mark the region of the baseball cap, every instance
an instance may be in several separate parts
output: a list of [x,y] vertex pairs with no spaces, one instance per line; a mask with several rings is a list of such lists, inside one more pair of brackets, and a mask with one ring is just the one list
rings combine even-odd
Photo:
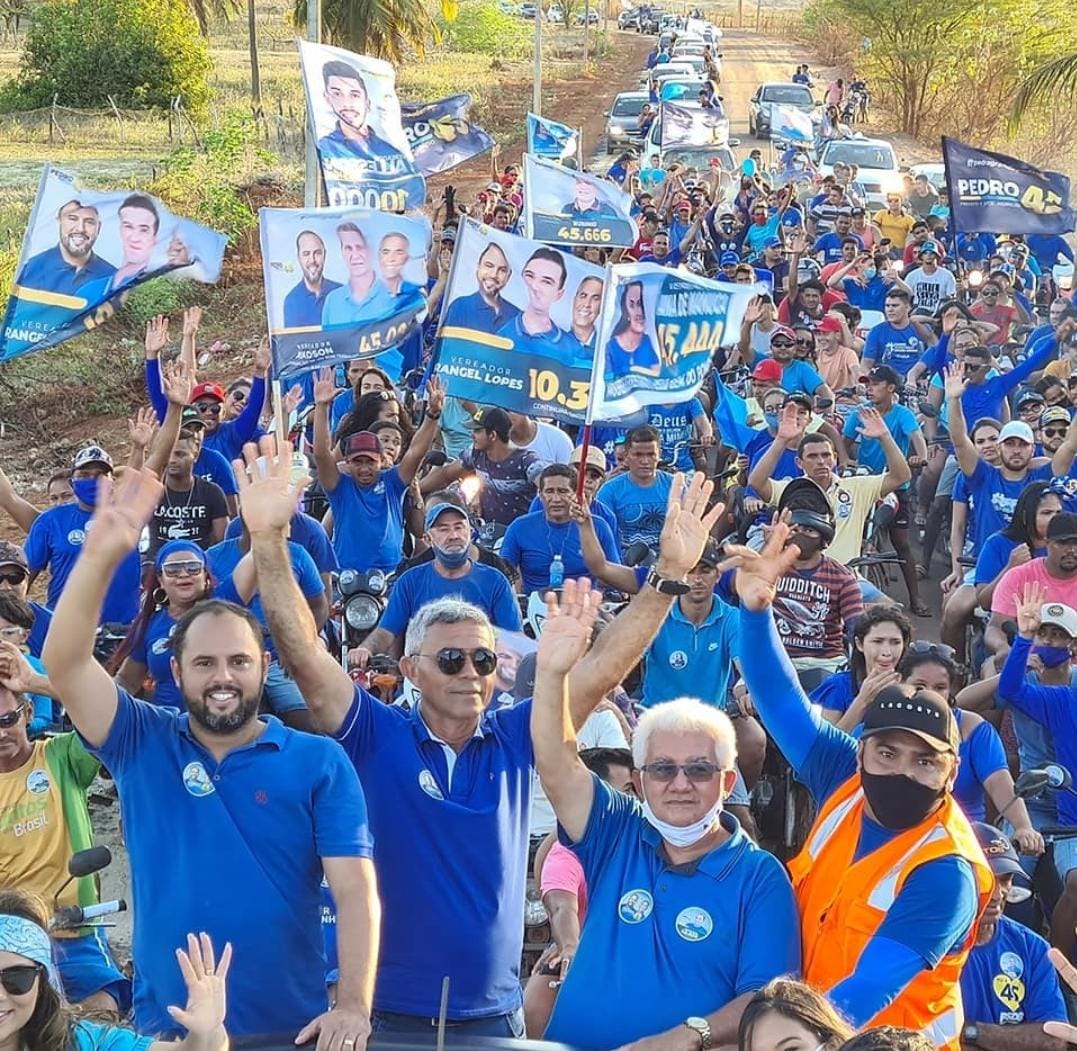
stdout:
[[1077,638],[1077,612],[1070,606],[1060,603],[1053,602],[1045,604],[1041,607],[1041,624],[1051,624],[1059,627],[1063,630],[1072,638]]
[[920,246],[917,254],[922,255],[926,253],[940,254],[938,245],[935,241],[928,239],[923,242]]
[[[607,460],[603,450],[593,445],[589,445],[587,448],[586,466],[596,468],[604,474],[608,467]],[[582,457],[583,447],[578,445],[573,450],[570,456],[570,464],[575,465],[579,465]]]
[[783,406],[790,404],[799,404],[805,407],[810,411],[814,408],[814,402],[812,396],[802,391],[795,391],[788,394],[784,400]]
[[1031,445],[1035,444],[1034,434],[1029,425],[1019,420],[1010,420],[1000,431],[998,440],[1000,443],[1012,438],[1016,438],[1026,443]]
[[661,220],[658,212],[652,209],[648,209],[642,212],[642,220],[659,223]]
[[896,371],[891,367],[886,365],[876,365],[870,371],[868,375],[869,382],[882,382],[896,387],[900,387],[902,382],[900,377]]
[[91,464],[102,464],[108,467],[110,472],[113,468],[113,461],[109,454],[99,446],[92,445],[83,448],[76,453],[72,462],[72,468],[76,470]]
[[182,410],[180,427],[181,431],[198,428],[205,431],[205,424],[198,410],[192,406],[187,406]]
[[28,571],[28,564],[24,553],[20,547],[8,541],[0,540],[0,567],[9,565],[13,565]]
[[783,325],[779,325],[770,333],[770,342],[773,342],[776,337],[781,336],[794,342],[796,338],[795,333],[791,327]]
[[192,391],[190,401],[192,404],[203,398],[210,397],[222,402],[227,398],[224,389],[218,384],[214,382],[204,382],[195,386]]
[[852,217],[856,217],[866,215],[866,210],[860,207],[855,207],[851,209],[850,214]]
[[382,452],[379,440],[375,434],[369,431],[362,431],[351,435],[343,442],[343,453],[345,458],[361,455],[372,457],[380,460]]
[[457,232],[456,227],[450,225],[442,228],[440,236],[440,240],[443,242],[455,243],[457,236]]
[[841,323],[838,318],[831,315],[825,315],[816,326],[818,331],[823,332],[842,332],[842,327]]
[[770,248],[781,247],[782,241],[777,237],[770,237],[763,244],[763,248]]
[[511,430],[511,420],[506,411],[498,407],[488,407],[476,414],[473,421],[473,429],[481,429],[503,434]]
[[782,378],[783,373],[781,365],[773,359],[769,358],[764,358],[759,361],[751,374],[752,379],[768,382],[779,382]]
[[458,513],[466,519],[468,518],[467,512],[463,509],[455,504],[443,501],[431,506],[426,512],[424,520],[424,527],[427,531],[434,525],[442,514],[448,511],[452,511]]
[[698,562],[712,568],[716,567],[722,562],[722,554],[721,547],[716,539],[710,538],[706,543],[700,556]]
[[1032,402],[1037,402],[1042,404],[1044,401],[1044,397],[1040,392],[1033,389],[1025,389],[1016,395],[1014,402],[1015,408],[1019,408],[1023,405]]
[[1009,839],[998,828],[981,822],[973,822],[972,826],[983,852],[994,875],[999,876],[1012,875],[1024,877],[1025,873],[1020,864],[1018,856]]
[[733,266],[737,265],[740,261],[740,257],[737,252],[731,251],[726,251],[721,253],[719,260],[719,264],[723,267],[732,265]]
[[1053,516],[1048,525],[1046,538],[1048,541],[1057,540],[1077,539],[1077,514],[1063,511]]
[[1054,406],[1045,409],[1041,414],[1039,422],[1041,427],[1045,426],[1050,423],[1055,423],[1060,422],[1069,425],[1071,421],[1070,413],[1062,406]]
[[938,751],[949,751],[957,755],[959,747],[959,736],[953,713],[945,699],[929,691],[918,690],[909,697],[901,686],[889,686],[880,691],[866,709],[863,721],[862,740],[879,733],[896,730],[913,733]]

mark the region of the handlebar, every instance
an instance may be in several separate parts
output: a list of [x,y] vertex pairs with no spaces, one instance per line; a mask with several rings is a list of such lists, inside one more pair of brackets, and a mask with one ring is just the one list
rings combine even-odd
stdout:
[[847,568],[854,570],[865,566],[878,565],[903,565],[905,560],[894,552],[882,552],[860,556],[847,562]]
[[1077,826],[1044,826],[1040,831],[1045,839],[1052,840],[1077,837]]
[[77,906],[71,906],[58,909],[54,915],[51,925],[52,930],[70,930],[85,926],[88,922],[103,916],[113,915],[127,910],[127,902],[123,899],[115,899],[83,907]]

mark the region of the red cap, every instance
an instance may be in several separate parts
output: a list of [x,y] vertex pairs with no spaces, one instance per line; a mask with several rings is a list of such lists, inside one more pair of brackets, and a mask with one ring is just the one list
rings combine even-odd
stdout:
[[343,442],[343,452],[346,459],[358,455],[366,455],[380,460],[382,452],[378,436],[368,431],[353,433]]
[[780,335],[794,342],[796,338],[795,332],[791,327],[783,325],[778,325],[770,332],[770,341],[772,342],[776,337]]
[[780,382],[783,374],[781,365],[773,359],[769,358],[763,358],[755,367],[751,375],[753,379],[768,382]]
[[825,315],[816,326],[818,331],[823,332],[833,332],[837,333],[842,331],[842,326],[840,321],[837,317],[830,315]]
[[197,385],[193,388],[190,400],[192,404],[205,397],[211,397],[222,403],[226,400],[226,395],[224,390],[219,384],[212,382],[204,382]]

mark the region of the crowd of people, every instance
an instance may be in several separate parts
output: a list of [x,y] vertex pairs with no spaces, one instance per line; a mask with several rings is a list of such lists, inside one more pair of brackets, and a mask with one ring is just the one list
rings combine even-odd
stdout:
[[[200,309],[185,310],[177,348],[165,316],[145,328],[145,402],[130,419],[126,449],[82,445],[66,468],[36,480],[45,508],[0,473],[0,506],[24,541],[0,543],[0,1051],[146,1048],[161,1041],[217,1051],[232,1037],[285,1032],[324,1051],[360,1051],[372,1034],[399,1033],[425,1043],[495,1036],[640,1051],[858,1051],[875,1048],[1052,1051],[1077,1040],[1068,1000],[1077,985],[1077,806],[1069,772],[1077,769],[1077,311],[1051,280],[1053,264],[1074,254],[1066,238],[952,233],[945,198],[920,177],[873,209],[853,167],[819,179],[796,150],[775,178],[757,154],[735,179],[622,155],[609,175],[634,197],[639,237],[625,252],[581,247],[588,261],[700,266],[718,281],[762,286],[692,400],[652,407],[633,427],[575,427],[457,398],[428,369],[462,214],[513,232],[523,203],[519,169],[494,154],[492,183],[468,206],[449,190],[437,207],[423,328],[398,349],[306,375],[282,398],[293,440],[271,422],[269,345],[255,351],[251,373],[225,385],[199,376]],[[67,878],[69,860],[96,841],[87,794],[103,771],[115,786],[131,873],[133,970],[117,959],[101,926],[52,929],[48,911],[99,902],[96,877]],[[340,616],[338,586],[344,571],[382,572],[392,583],[376,626],[354,638]],[[493,332],[515,318],[496,251],[478,260],[478,294],[453,304]],[[524,973],[527,901],[541,901],[550,944]],[[368,690],[375,667],[396,669],[387,698]],[[526,623],[535,641],[522,661],[507,643]]]

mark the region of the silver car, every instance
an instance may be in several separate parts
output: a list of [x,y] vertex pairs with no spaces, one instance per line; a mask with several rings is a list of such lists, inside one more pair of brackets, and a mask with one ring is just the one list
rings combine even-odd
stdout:
[[806,85],[782,82],[762,84],[756,91],[749,103],[749,132],[759,138],[765,138],[769,136],[771,128],[771,107],[776,104],[810,114],[815,109],[815,102],[810,89]]
[[619,93],[615,98],[611,109],[607,114],[606,134],[607,146],[607,153],[619,152],[629,145],[637,144],[642,140],[637,131],[640,113],[649,100],[649,94],[645,91]]

